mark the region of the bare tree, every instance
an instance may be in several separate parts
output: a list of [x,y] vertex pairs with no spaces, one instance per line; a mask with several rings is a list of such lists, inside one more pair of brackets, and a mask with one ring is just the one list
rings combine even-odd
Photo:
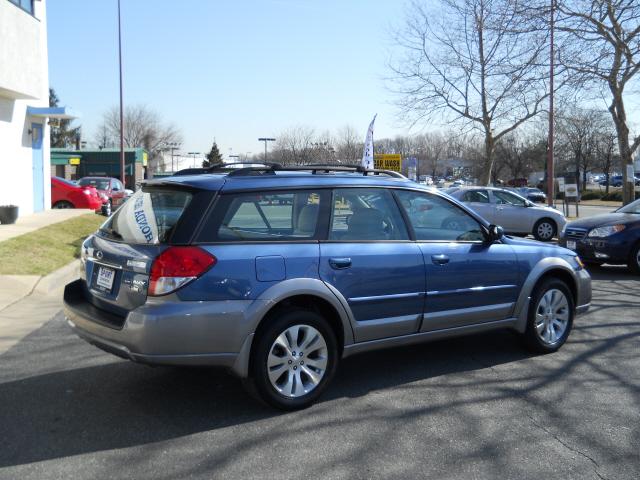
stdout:
[[[444,118],[450,122],[461,121],[467,126],[482,132],[484,142],[483,163],[479,169],[481,182],[487,184],[491,181],[495,146],[500,139],[542,111],[544,102],[549,93],[546,68],[547,31],[535,9],[522,8],[521,2],[509,0],[437,0],[432,10],[415,0],[407,17],[405,30],[396,38],[405,55],[392,65],[401,111],[414,123],[427,119]],[[561,70],[557,84],[559,89],[565,84]]]
[[313,128],[299,125],[290,128],[277,135],[272,155],[278,162],[284,165],[299,165],[312,163],[312,155],[315,132]]
[[[175,126],[163,123],[158,113],[144,105],[133,105],[126,108],[124,112],[124,143],[126,148],[145,148],[149,153],[149,171],[154,172],[157,159],[167,143],[179,143],[181,139],[181,134]],[[98,129],[98,140],[103,146],[119,144],[120,127],[119,110],[116,106],[103,113],[103,120]]]
[[610,187],[610,179],[611,173],[615,166],[617,159],[619,162],[619,156],[617,153],[617,136],[615,132],[602,132],[598,135],[596,147],[596,165],[601,170],[605,177],[605,193],[608,194]]
[[338,130],[336,140],[336,153],[337,157],[342,163],[351,164],[355,164],[359,163],[362,156],[364,135],[360,136],[357,130],[353,126],[345,125]]
[[571,152],[573,159],[573,168],[579,188],[584,191],[586,189],[587,175],[595,166],[596,160],[596,151],[598,139],[603,131],[606,130],[607,120],[602,111],[591,109],[581,109],[575,108],[569,112],[558,116],[558,128],[560,148],[564,142],[567,151]]
[[634,183],[627,180],[626,166],[633,165],[633,155],[640,146],[640,135],[631,138],[626,112],[625,95],[629,91],[632,82],[637,81],[640,68],[640,2],[636,0],[559,0],[558,7],[560,14],[558,21],[558,28],[574,38],[573,47],[564,52],[562,60],[574,72],[598,80],[599,85],[609,90],[610,97],[609,110],[616,129],[619,153],[623,164],[623,174],[624,178],[623,199],[625,204],[634,200]]

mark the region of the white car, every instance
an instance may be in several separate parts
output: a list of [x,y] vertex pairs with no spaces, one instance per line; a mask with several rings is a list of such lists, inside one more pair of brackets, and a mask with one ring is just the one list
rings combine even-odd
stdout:
[[505,232],[518,235],[532,234],[538,241],[550,241],[561,232],[566,223],[566,219],[562,213],[552,208],[535,204],[515,193],[504,189],[488,187],[462,187],[445,190],[448,194],[467,205],[490,223],[502,226]]

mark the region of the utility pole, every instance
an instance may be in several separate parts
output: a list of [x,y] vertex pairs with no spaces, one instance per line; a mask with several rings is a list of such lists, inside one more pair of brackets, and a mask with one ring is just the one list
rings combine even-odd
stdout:
[[120,158],[121,180],[122,184],[126,187],[125,162],[124,141],[124,137],[123,130],[124,132],[123,115],[123,90],[122,67],[122,57],[121,34],[121,17],[120,0],[118,0],[118,40],[119,62],[119,86],[120,108]]
[[548,141],[547,164],[547,194],[548,204],[551,208],[554,203],[554,26],[555,0],[550,0],[550,84],[549,107],[549,126]]
[[265,151],[264,156],[264,161],[266,164],[267,160],[267,148],[268,142],[273,142],[277,139],[273,138],[262,137],[257,140],[264,142]]

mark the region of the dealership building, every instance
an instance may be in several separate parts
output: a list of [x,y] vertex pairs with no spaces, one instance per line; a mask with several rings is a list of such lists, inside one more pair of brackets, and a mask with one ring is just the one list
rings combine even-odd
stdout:
[[49,108],[49,97],[46,6],[46,0],[0,0],[0,172],[0,205],[18,205],[20,216],[50,208],[49,122],[62,118],[75,118],[67,108]]
[[[75,180],[87,176],[101,176],[121,178],[120,150],[111,148],[99,149],[87,149],[73,150],[57,148],[52,148],[50,157],[51,165],[51,175],[58,176],[70,180]],[[125,187],[134,191],[137,184],[146,178],[148,163],[148,152],[142,148],[125,148]]]

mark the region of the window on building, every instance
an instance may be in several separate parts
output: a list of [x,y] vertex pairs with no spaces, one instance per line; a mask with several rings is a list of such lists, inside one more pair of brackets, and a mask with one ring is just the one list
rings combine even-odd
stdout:
[[9,1],[25,11],[32,15],[34,14],[33,0],[9,0]]

